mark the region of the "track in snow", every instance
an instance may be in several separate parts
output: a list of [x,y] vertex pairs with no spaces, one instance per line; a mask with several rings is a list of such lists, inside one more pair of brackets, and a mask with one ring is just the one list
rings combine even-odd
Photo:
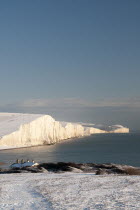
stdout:
[[97,210],[99,209],[106,210],[104,209],[121,210],[140,210],[140,176],[96,176],[93,174],[84,174],[67,173],[63,174],[20,174],[4,175],[0,175],[0,184],[1,188],[0,201],[0,210],[14,210],[18,209],[23,210],[31,210],[31,209],[35,210],[39,209],[44,210],[44,209],[53,210],[82,210],[80,209],[87,210],[93,209]]

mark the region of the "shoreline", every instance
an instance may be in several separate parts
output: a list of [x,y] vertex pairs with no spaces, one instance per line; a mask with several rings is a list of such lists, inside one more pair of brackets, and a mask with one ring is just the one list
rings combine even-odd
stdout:
[[39,145],[25,146],[21,147],[11,148],[0,149],[0,153],[1,151],[12,150],[21,149],[28,148],[36,147],[40,146],[38,147],[43,146],[50,146],[55,144],[50,144],[42,145],[43,144]]

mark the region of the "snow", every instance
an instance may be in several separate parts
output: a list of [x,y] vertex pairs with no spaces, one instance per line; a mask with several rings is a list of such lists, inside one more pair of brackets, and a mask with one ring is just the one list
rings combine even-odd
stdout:
[[55,120],[55,119],[48,115],[29,114],[15,113],[0,113],[0,149],[5,149],[23,147],[24,147],[47,144],[53,144],[69,138],[75,138],[93,134],[98,133],[108,133],[112,132],[116,133],[120,132],[124,133],[128,133],[130,129],[123,127],[117,126],[111,131],[107,131],[97,128],[89,126],[89,127],[83,125],[79,123],[75,123],[61,122]]
[[23,168],[28,166],[29,167],[33,167],[38,165],[38,163],[30,162],[25,162],[23,163],[14,163],[9,167],[14,168]]
[[95,176],[94,174],[74,173],[54,174],[47,173],[43,174],[12,174],[0,175],[0,209],[3,210],[19,209],[24,210],[37,209],[46,210],[44,209],[53,210],[77,210],[82,209],[86,210],[93,209],[97,210],[100,209],[104,210],[107,209],[118,210],[122,209],[127,210],[136,210],[140,209],[140,176]]
[[5,135],[9,134],[19,129],[20,125],[29,123],[34,120],[44,115],[34,114],[30,114],[14,113],[0,113],[0,137],[4,136]]

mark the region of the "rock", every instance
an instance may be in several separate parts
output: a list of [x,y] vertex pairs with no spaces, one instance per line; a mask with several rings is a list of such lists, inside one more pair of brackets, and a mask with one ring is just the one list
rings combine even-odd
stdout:
[[82,173],[84,172],[80,169],[69,166],[69,167],[71,171],[71,172],[76,173]]

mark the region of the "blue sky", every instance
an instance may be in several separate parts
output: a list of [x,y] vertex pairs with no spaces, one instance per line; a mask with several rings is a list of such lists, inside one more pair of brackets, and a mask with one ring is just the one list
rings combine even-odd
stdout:
[[77,121],[81,120],[89,121],[95,123],[121,123],[134,129],[138,129],[138,125],[140,122],[140,56],[140,4],[138,0],[72,0],[26,0],[22,1],[16,0],[2,0],[0,3],[0,111],[29,112],[37,112],[49,113],[60,119]]

